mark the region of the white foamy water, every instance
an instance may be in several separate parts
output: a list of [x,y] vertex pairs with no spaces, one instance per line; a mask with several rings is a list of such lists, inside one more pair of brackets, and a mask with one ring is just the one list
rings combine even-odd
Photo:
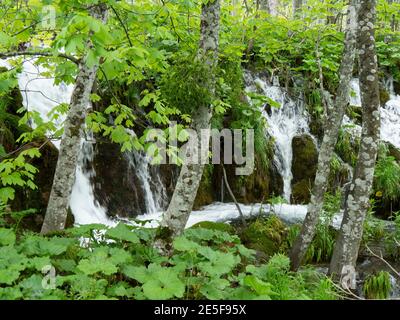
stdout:
[[[393,80],[389,80],[390,99],[384,106],[380,108],[381,116],[381,128],[380,132],[381,136],[381,140],[388,142],[394,145],[395,147],[400,148],[400,96],[394,93],[393,84]],[[354,78],[351,82],[351,87],[353,94],[351,95],[351,99],[350,103],[354,106],[361,106],[361,98],[359,82],[358,78]],[[361,135],[361,127],[355,124],[346,116],[343,123],[347,125],[352,125],[353,133],[359,136]]]
[[[35,59],[28,59],[23,64],[23,70],[18,77],[18,83],[23,99],[23,106],[29,111],[37,111],[45,122],[49,120],[49,112],[55,107],[62,103],[69,103],[73,89],[73,85],[67,85],[63,83],[55,86],[53,78],[48,78],[42,74],[47,70],[34,64]],[[87,168],[86,164],[92,161],[93,155],[93,146],[91,142],[82,141],[81,149],[76,170],[76,177],[70,200],[70,206],[76,222],[78,224],[99,223],[107,225],[113,225],[113,223],[108,217],[105,209],[98,205],[95,199],[92,186],[90,180],[96,172]],[[55,122],[57,129],[61,128],[65,119],[65,115],[61,115]],[[6,61],[2,60],[1,66],[11,67]],[[57,148],[59,148],[60,141],[52,141]]]
[[124,154],[128,161],[129,165],[139,178],[141,186],[145,195],[145,199],[144,200],[146,208],[146,213],[152,214],[164,209],[167,203],[167,196],[164,184],[162,183],[160,174],[158,166],[151,164],[151,160],[149,156],[142,152],[132,151],[134,152],[126,153]]
[[[298,223],[302,223],[307,213],[307,205],[299,205],[279,204],[275,205],[261,204],[260,203],[248,205],[240,204],[241,209],[245,217],[253,217],[259,215],[260,213],[269,214],[274,214],[287,223],[291,224]],[[186,228],[190,227],[199,222],[205,221],[220,222],[225,222],[240,218],[238,211],[234,203],[227,203],[215,202],[215,203],[205,206],[200,210],[196,210],[192,212],[186,225]],[[149,220],[145,226],[148,227],[154,227],[158,226],[162,218],[162,212],[158,212],[151,214],[147,214],[138,216],[137,219],[142,221]],[[332,225],[336,228],[340,228],[342,218],[342,214],[338,214],[333,219]]]
[[281,106],[278,108],[271,106],[270,112],[263,107],[262,113],[267,122],[267,131],[270,136],[274,138],[275,145],[274,162],[283,179],[283,195],[286,200],[290,202],[291,190],[291,182],[293,177],[291,168],[293,155],[292,146],[292,139],[296,136],[310,133],[309,124],[309,117],[304,107],[304,104],[300,98],[296,101],[292,100],[284,89],[280,87],[276,80],[273,86],[269,84],[265,80],[258,77],[254,77],[250,72],[245,72],[246,91],[251,92],[257,92],[259,88],[265,96],[277,102]]
[[95,199],[93,187],[90,179],[95,176],[95,172],[91,166],[86,166],[92,162],[94,153],[93,146],[94,141],[86,141],[82,140],[81,145],[81,151],[79,155],[76,171],[75,183],[74,184],[70,200],[70,207],[75,219],[75,223],[79,225],[83,224],[100,223],[109,226],[113,226],[117,223],[110,219],[107,215],[106,209],[99,205],[99,204]]

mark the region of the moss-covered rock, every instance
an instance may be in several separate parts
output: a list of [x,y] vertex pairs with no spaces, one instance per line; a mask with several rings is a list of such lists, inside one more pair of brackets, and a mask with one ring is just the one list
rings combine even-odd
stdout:
[[379,89],[380,97],[380,102],[383,107],[390,99],[390,93],[382,86],[381,85]]
[[293,175],[292,184],[292,191],[293,189],[292,200],[295,203],[307,203],[310,198],[310,193],[314,181],[317,168],[318,158],[318,152],[313,140],[309,135],[301,135],[293,138],[292,143],[293,154],[292,165],[292,171]]
[[284,242],[287,234],[287,229],[284,223],[276,216],[271,216],[267,218],[259,218],[253,222],[249,224],[247,228],[242,232],[241,237],[243,243],[248,247],[257,251],[263,255],[266,259],[270,257],[274,254],[278,252],[281,246]]
[[312,178],[313,181],[316,173],[318,157],[318,152],[313,140],[310,135],[301,135],[293,138],[292,142],[293,156],[292,163],[293,183],[306,179]]
[[292,203],[299,204],[305,204],[309,203],[311,195],[312,182],[308,180],[304,179],[292,185],[292,192],[291,199]]
[[400,95],[400,81],[394,81],[394,92],[399,95]]
[[395,146],[390,143],[386,143],[388,144],[389,154],[390,156],[394,157],[397,161],[398,162],[400,163],[400,149],[396,148]]
[[235,228],[231,225],[226,223],[220,222],[202,221],[203,222],[199,222],[193,225],[191,228],[201,228],[220,231],[226,232],[230,234],[234,234],[235,232]]

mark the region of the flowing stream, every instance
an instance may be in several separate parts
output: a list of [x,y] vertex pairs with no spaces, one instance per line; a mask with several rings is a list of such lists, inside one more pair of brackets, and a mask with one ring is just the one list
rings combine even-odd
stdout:
[[[309,118],[301,98],[293,100],[279,84],[276,78],[270,83],[266,78],[245,72],[246,90],[260,93],[277,102],[281,107],[264,106],[262,112],[268,124],[265,133],[274,138],[275,144],[275,156],[274,161],[284,181],[284,189],[283,196],[288,200],[290,199],[292,174],[291,170],[292,156],[292,140],[296,135],[310,134],[309,125]],[[86,140],[82,141],[81,150],[76,171],[76,177],[70,201],[72,211],[78,224],[94,223],[114,224],[115,222],[108,217],[106,208],[100,206],[95,196],[92,180],[96,173],[91,165],[95,152],[93,136]],[[29,60],[24,63],[24,70],[19,77],[19,86],[22,93],[24,106],[31,111],[37,111],[44,120],[48,119],[48,112],[61,103],[68,103],[73,89],[72,85],[54,85],[53,79],[49,79],[41,75],[42,70],[33,64],[34,60]],[[154,219],[154,224],[160,220],[161,214],[168,201],[165,188],[161,180],[160,173],[151,164],[147,156],[137,152],[133,152],[125,155],[131,168],[136,172],[143,192],[146,209],[137,219],[148,220]],[[391,91],[390,100],[381,108],[382,122],[381,134],[383,140],[391,143],[400,149],[400,96],[394,94],[392,82],[388,81],[388,87]],[[193,211],[189,219],[188,226],[200,221],[224,221],[238,217],[237,208],[231,203],[214,203],[197,211]],[[273,212],[279,215],[284,221],[300,222],[306,214],[306,206],[285,204],[272,207],[264,206],[264,210]],[[357,79],[353,79],[351,83],[352,87],[351,104],[357,106],[361,105],[359,86]],[[241,205],[244,214],[249,216],[260,213],[260,204]],[[361,133],[361,128],[346,117],[343,123],[352,129],[356,135]],[[61,127],[65,116],[60,116],[57,122],[57,126]],[[339,216],[334,222],[335,225],[341,221]],[[0,65],[7,65],[6,61],[1,61]]]
[[292,139],[296,136],[303,134],[310,134],[309,124],[309,117],[305,109],[301,97],[295,101],[288,94],[283,88],[279,86],[279,82],[276,77],[270,85],[267,80],[261,77],[255,76],[249,72],[245,72],[245,79],[247,87],[246,91],[254,92],[261,91],[261,93],[279,104],[280,107],[267,106],[262,108],[262,113],[267,123],[267,134],[274,139],[275,145],[274,162],[283,179],[283,196],[290,203],[292,175],[292,161],[293,157],[292,144]]

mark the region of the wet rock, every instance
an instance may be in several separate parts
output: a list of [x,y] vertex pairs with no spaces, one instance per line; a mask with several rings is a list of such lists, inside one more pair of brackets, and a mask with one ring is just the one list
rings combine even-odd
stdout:
[[379,90],[380,98],[380,102],[383,107],[390,99],[390,94],[381,84]]
[[301,204],[308,203],[310,196],[310,192],[314,181],[317,168],[318,158],[318,152],[313,140],[310,135],[301,135],[293,138],[292,143],[293,154],[292,165],[292,172],[293,176],[292,183],[292,202],[295,204]]
[[277,216],[271,216],[267,218],[258,218],[253,222],[244,230],[240,236],[243,244],[250,248],[255,250],[260,253],[264,256],[265,260],[277,253],[284,242],[286,238],[287,233],[287,229],[285,225]]
[[[106,141],[97,141],[95,149],[95,153],[92,165],[96,173],[92,180],[95,197],[101,206],[105,207],[110,216],[133,217],[147,212],[146,199],[147,194],[139,175],[139,170],[132,161],[127,154],[121,153],[119,145]],[[164,206],[168,204],[168,201],[172,194],[176,179],[176,168],[171,165],[149,165],[149,173],[152,178],[150,187],[153,191],[165,188],[167,192],[166,198],[162,199]],[[154,177],[159,176],[160,180]]]

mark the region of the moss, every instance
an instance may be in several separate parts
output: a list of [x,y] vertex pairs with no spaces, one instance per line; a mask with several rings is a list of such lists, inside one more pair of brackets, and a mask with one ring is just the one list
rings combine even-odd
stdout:
[[311,196],[311,191],[312,185],[311,181],[304,179],[294,184],[292,188],[292,192],[291,199],[293,204],[305,204],[309,203]]
[[241,235],[242,240],[245,245],[250,248],[260,252],[265,255],[266,258],[270,257],[279,251],[281,246],[284,242],[286,238],[287,233],[287,229],[282,221],[278,217],[274,216],[271,216],[267,218],[259,218],[253,222],[245,229]]
[[14,149],[15,141],[14,135],[13,134],[9,128],[5,125],[5,123],[0,120],[0,145],[2,145],[7,152],[8,152]]
[[215,230],[226,232],[230,234],[234,234],[235,232],[235,228],[229,224],[220,222],[219,222],[204,221],[197,223],[190,228],[202,228],[206,229]]
[[292,142],[293,154],[292,167],[293,177],[292,184],[296,183],[303,180],[307,180],[314,181],[315,176],[317,168],[318,156],[318,152],[313,140],[309,135],[302,135],[300,136],[294,137]]
[[380,95],[380,101],[382,106],[384,106],[390,99],[390,95],[388,91],[382,87],[381,86],[379,91]]

